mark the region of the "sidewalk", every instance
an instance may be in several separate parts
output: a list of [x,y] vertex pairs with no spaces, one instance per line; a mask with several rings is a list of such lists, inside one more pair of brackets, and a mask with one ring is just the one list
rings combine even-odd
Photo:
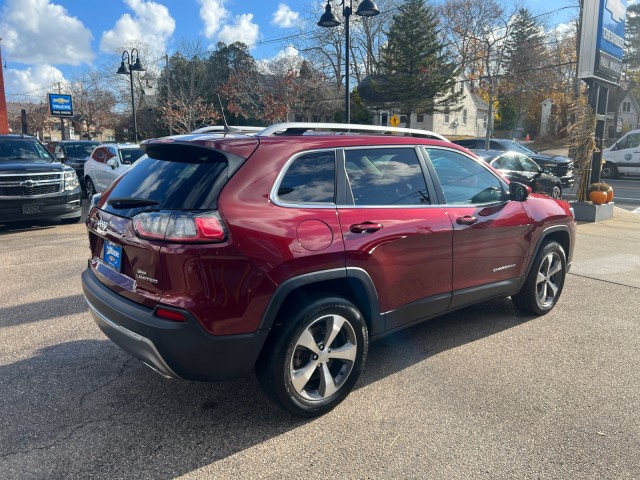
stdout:
[[600,222],[578,222],[576,244],[572,266],[569,273],[634,287],[640,289],[640,214],[636,214],[618,207],[614,207],[614,215],[612,219]]

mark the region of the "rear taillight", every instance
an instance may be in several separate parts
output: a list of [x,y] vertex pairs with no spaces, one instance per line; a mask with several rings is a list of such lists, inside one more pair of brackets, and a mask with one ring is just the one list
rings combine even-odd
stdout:
[[141,238],[179,242],[216,242],[226,240],[226,231],[222,221],[217,213],[200,214],[159,212],[144,212],[133,217],[133,224],[137,235]]

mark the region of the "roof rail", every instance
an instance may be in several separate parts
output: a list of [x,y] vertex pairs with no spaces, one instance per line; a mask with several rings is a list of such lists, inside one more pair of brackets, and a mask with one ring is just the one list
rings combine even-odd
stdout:
[[331,131],[335,132],[352,133],[393,134],[449,141],[444,136],[428,130],[414,129],[372,125],[333,123],[290,122],[275,124],[265,128],[256,135],[259,136],[288,135],[301,135],[308,131],[323,132]]
[[191,133],[254,133],[261,132],[265,127],[243,126],[229,126],[228,129],[224,126],[205,126],[192,131]]

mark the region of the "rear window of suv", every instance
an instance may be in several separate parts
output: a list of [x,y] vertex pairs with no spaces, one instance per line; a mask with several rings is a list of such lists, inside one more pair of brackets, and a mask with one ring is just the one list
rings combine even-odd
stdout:
[[110,194],[108,199],[136,199],[149,205],[132,208],[119,208],[105,203],[102,209],[121,216],[130,217],[142,210],[213,210],[217,208],[217,198],[228,177],[228,163],[224,154],[211,150],[210,154],[191,159],[161,160],[144,156],[122,175]]

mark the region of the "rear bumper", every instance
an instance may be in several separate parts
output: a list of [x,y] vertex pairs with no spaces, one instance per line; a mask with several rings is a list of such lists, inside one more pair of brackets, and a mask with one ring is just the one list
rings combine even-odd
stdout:
[[76,218],[80,217],[82,212],[81,205],[81,190],[78,188],[68,193],[51,196],[39,197],[19,197],[15,198],[7,197],[0,199],[0,223],[7,222],[38,220],[58,220]]
[[83,292],[94,320],[106,336],[124,350],[165,376],[201,381],[214,381],[245,376],[252,373],[257,359],[268,335],[268,330],[259,330],[251,334],[220,336],[213,336],[207,333],[193,317],[186,312],[187,322],[176,322],[162,319],[154,316],[154,310],[135,303],[116,294],[100,283],[91,270],[87,268],[82,275]]

